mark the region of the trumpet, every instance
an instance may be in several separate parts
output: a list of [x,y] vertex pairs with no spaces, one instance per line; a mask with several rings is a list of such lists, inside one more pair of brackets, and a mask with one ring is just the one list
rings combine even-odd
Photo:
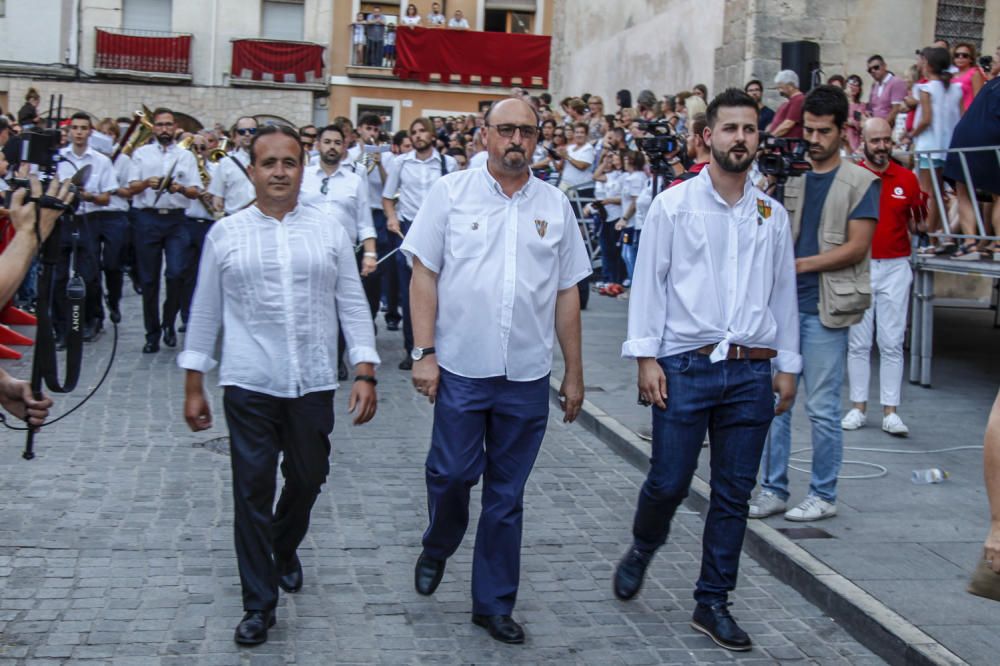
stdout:
[[216,163],[225,158],[227,154],[229,139],[228,137],[221,137],[218,147],[209,152],[208,160],[213,163]]
[[135,149],[146,144],[153,135],[152,112],[143,104],[141,109],[134,111],[134,118],[112,154],[112,162],[116,159],[120,153],[130,156]]

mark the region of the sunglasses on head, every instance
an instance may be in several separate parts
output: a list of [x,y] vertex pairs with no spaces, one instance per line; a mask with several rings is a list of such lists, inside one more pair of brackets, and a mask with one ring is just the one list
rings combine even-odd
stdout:
[[239,128],[235,130],[237,134],[242,135],[251,135],[251,136],[256,134],[257,130],[256,128]]

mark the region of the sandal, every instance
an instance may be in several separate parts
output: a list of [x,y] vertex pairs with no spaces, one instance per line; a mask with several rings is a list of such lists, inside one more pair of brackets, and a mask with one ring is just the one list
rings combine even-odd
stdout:
[[959,250],[952,254],[951,259],[962,261],[975,261],[982,258],[982,253],[978,250],[976,242],[963,244]]

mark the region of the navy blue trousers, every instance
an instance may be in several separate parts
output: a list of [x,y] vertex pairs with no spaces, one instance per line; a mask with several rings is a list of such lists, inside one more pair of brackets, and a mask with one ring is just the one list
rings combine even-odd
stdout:
[[[399,250],[394,256],[396,263],[399,288],[400,303],[402,311],[402,317],[404,345],[408,356],[414,346],[409,292],[412,275],[412,269],[405,254]],[[399,217],[401,230],[405,236],[408,231],[412,222]]]
[[745,534],[749,500],[754,487],[766,436],[775,412],[770,360],[728,360],[712,363],[708,356],[692,351],[657,359],[666,374],[668,396],[666,410],[653,408],[653,439],[649,473],[640,493],[633,526],[635,548],[651,553],[665,543],[675,511],[687,496],[706,432],[710,437],[711,461],[711,497],[703,535],[702,567],[694,596],[697,602],[709,605],[726,601],[736,584],[740,554]]
[[183,290],[181,296],[180,313],[182,322],[187,323],[189,318],[191,304],[196,286],[198,269],[205,238],[215,220],[185,217],[185,226],[190,244],[189,248],[188,269],[185,274]]
[[[142,285],[144,323],[147,342],[157,342],[163,327],[173,327],[180,307],[185,277],[189,267],[190,246],[183,209],[166,215],[143,209],[134,212],[135,218],[134,240],[138,272]],[[159,309],[160,280],[161,270],[166,278],[166,294],[163,305],[163,316],[161,321]],[[164,258],[166,266],[163,271]]]
[[[117,306],[121,299],[123,287],[123,267],[130,233],[128,216],[122,211],[102,211],[92,213],[87,216],[91,221],[96,234],[101,269],[104,275],[105,292],[108,303]],[[100,315],[103,320],[103,307]]]
[[431,447],[426,461],[429,525],[423,536],[423,549],[430,557],[442,560],[449,558],[460,545],[469,523],[470,490],[483,477],[482,506],[475,543],[472,574],[473,613],[490,615],[509,615],[515,604],[519,581],[524,488],[542,442],[549,412],[548,377],[528,382],[512,382],[503,377],[468,379],[442,369],[435,407]]

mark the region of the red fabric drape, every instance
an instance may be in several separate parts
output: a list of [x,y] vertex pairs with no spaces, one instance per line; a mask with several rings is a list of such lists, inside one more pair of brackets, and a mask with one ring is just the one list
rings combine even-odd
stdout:
[[548,85],[551,38],[547,36],[439,29],[401,28],[396,31],[396,63],[394,74],[402,79],[415,79],[427,82],[432,74],[440,74],[444,82],[449,81],[449,75],[460,74],[462,83],[469,84],[471,76],[480,76],[483,85],[490,85],[492,77],[501,77],[503,86],[510,86],[512,77],[520,77],[524,85],[530,85],[532,77],[541,77],[543,88]]
[[169,36],[143,36],[120,34],[96,29],[96,67],[108,69],[120,69],[149,72],[190,74],[190,55],[191,35]]
[[[246,39],[233,41],[232,76],[240,78],[250,78],[254,80],[264,80],[264,73],[273,75],[273,80],[277,82],[287,82],[306,83],[323,80],[323,46],[316,44]],[[290,81],[286,75],[292,75],[295,81]]]

